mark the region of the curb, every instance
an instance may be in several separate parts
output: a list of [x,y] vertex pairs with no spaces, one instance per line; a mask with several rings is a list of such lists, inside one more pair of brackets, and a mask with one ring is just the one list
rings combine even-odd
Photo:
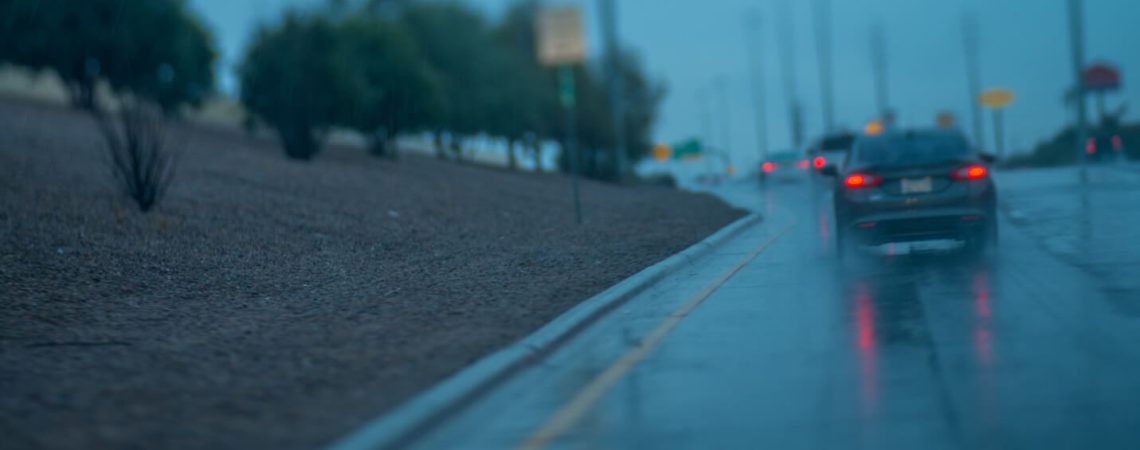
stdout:
[[760,221],[761,215],[752,213],[735,221],[703,240],[641,271],[577,305],[526,337],[475,362],[389,412],[374,419],[323,448],[329,450],[398,449],[413,443],[415,439],[515,374],[535,364],[573,338],[592,324],[659,281],[701,257]]

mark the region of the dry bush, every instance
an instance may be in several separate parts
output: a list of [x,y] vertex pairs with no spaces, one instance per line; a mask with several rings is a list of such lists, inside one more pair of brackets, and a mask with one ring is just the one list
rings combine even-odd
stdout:
[[142,101],[123,101],[117,113],[93,112],[104,138],[108,161],[115,185],[126,195],[135,202],[142,212],[148,212],[160,202],[173,180],[177,163],[176,153],[168,146],[165,132],[166,118],[158,107]]

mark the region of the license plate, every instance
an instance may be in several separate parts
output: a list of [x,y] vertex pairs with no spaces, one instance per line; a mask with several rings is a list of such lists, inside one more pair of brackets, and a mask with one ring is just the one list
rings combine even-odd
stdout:
[[932,191],[932,177],[923,177],[925,178],[911,179],[901,179],[901,189],[904,194],[924,193],[928,193]]

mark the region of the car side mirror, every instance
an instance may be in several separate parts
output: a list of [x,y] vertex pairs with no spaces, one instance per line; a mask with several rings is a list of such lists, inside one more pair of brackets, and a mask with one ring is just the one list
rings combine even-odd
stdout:
[[821,174],[830,177],[838,177],[838,170],[836,166],[832,165],[828,165],[821,168]]
[[997,162],[997,156],[992,154],[986,153],[979,153],[979,158],[984,162],[988,164],[993,164]]

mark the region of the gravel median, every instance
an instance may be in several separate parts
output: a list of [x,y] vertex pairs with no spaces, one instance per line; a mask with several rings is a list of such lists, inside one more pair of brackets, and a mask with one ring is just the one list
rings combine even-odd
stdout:
[[329,442],[486,354],[525,335],[582,300],[709,235],[744,214],[708,196],[652,187],[625,188],[590,182],[581,184],[586,224],[574,227],[567,179],[557,175],[515,174],[412,157],[396,162],[377,160],[356,149],[331,148],[310,163],[291,162],[272,143],[227,130],[192,125],[172,129],[170,139],[183,149],[177,179],[159,210],[143,216],[114,194],[94,124],[85,115],[62,108],[0,100],[0,376],[0,433],[7,448],[309,448]]

